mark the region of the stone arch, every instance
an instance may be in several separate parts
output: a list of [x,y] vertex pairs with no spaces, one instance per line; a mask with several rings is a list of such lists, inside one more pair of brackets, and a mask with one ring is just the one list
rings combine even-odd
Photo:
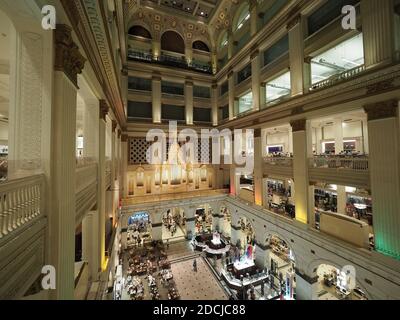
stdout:
[[182,54],[185,54],[186,43],[185,42],[185,37],[180,33],[176,30],[172,29],[166,29],[168,30],[164,30],[161,36],[161,49],[164,50],[170,51]]
[[195,49],[205,52],[207,52],[211,53],[211,47],[208,41],[202,37],[197,37],[193,39],[192,44],[192,48]]
[[[340,270],[346,265],[352,265],[350,264],[340,265],[337,263],[329,259],[319,258],[313,260],[309,262],[306,270],[307,274],[312,277],[316,277],[318,276],[317,272],[319,267],[322,265],[328,265]],[[358,271],[357,267],[354,266],[354,267],[356,271],[356,285],[360,287],[364,292],[369,300],[373,299],[372,295],[371,295],[367,289],[357,277]]]
[[286,244],[292,252],[294,257],[295,262],[297,263],[297,256],[296,251],[294,247],[288,239],[283,235],[281,233],[274,230],[269,230],[266,232],[266,236],[263,245],[268,245],[269,238],[272,236],[274,236],[280,239],[286,243]]
[[150,39],[150,41],[153,37],[151,33],[150,29],[143,26],[139,23],[139,24],[132,25],[128,30],[128,34],[130,35],[137,36],[147,39]]
[[136,13],[135,17],[132,18],[130,24],[129,22],[127,30],[129,31],[132,27],[139,26],[145,29],[150,33],[151,37],[151,39],[155,40],[156,39],[156,35],[152,26],[150,22],[147,21],[147,19],[140,19]]

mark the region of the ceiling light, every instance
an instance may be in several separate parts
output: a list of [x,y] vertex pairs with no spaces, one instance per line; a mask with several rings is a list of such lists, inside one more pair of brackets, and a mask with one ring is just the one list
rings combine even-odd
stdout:
[[199,14],[204,15],[204,12],[203,11]]

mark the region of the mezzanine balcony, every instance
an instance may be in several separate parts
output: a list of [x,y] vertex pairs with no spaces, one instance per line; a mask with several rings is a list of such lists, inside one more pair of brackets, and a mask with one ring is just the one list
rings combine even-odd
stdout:
[[354,187],[368,188],[370,184],[369,173],[369,160],[367,155],[356,155],[352,156],[338,155],[328,156],[320,155],[309,158],[309,175],[311,180],[334,184],[356,186]]
[[293,158],[290,156],[278,155],[280,156],[272,156],[264,157],[264,169],[263,167],[264,176],[267,176],[272,174],[277,175],[283,177],[292,178],[293,176]]

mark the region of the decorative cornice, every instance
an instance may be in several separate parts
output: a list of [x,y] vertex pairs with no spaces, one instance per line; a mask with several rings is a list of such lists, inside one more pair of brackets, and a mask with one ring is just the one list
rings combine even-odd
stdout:
[[106,117],[109,112],[109,107],[106,101],[105,100],[101,100],[99,101],[100,115],[100,119],[106,121]]
[[252,60],[259,56],[259,50],[257,49],[253,51],[252,51],[250,55],[250,60]]
[[376,94],[385,91],[394,87],[394,79],[388,79],[374,84],[372,85],[367,86],[367,94]]
[[294,120],[290,122],[291,127],[293,132],[304,131],[306,130],[306,119],[301,119],[297,120]]
[[364,106],[364,109],[368,116],[368,121],[378,120],[397,117],[398,111],[398,101],[396,100],[387,100],[389,101],[385,101],[371,104]]
[[77,88],[77,75],[81,73],[84,67],[86,59],[80,54],[78,46],[74,42],[72,38],[72,28],[66,25],[58,24],[54,32],[55,50],[55,62],[54,67],[56,71],[60,71],[64,72]]

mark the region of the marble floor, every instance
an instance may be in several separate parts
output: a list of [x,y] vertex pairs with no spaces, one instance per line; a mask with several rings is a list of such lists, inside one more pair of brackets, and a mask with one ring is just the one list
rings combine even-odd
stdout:
[[197,272],[193,271],[193,258],[172,264],[171,267],[174,278],[177,288],[182,300],[228,300],[228,297],[217,280],[214,276],[211,271],[202,258],[196,258],[197,264]]

